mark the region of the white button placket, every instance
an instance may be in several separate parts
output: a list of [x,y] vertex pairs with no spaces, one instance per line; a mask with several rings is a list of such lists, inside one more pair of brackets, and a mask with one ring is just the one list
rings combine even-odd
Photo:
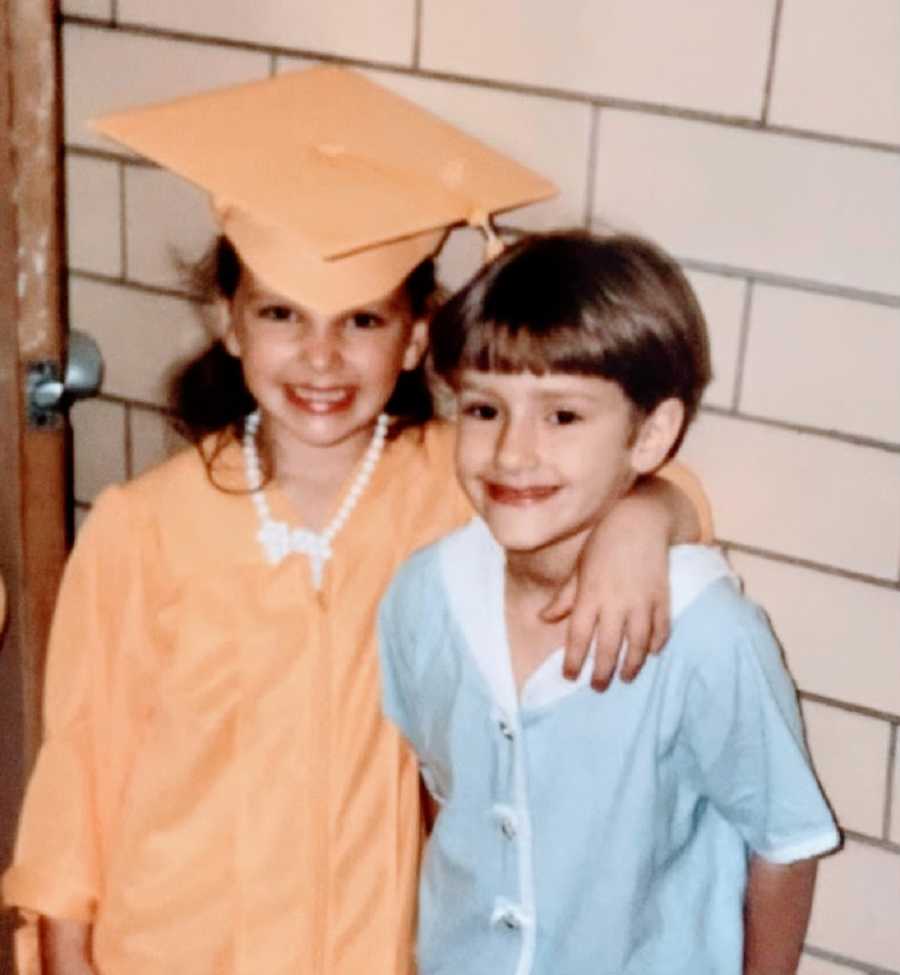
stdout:
[[490,811],[504,841],[515,844],[519,883],[519,899],[517,903],[504,896],[497,896],[490,919],[492,926],[521,934],[521,946],[515,975],[527,975],[531,970],[535,947],[535,905],[530,822],[527,797],[525,761],[522,734],[517,715],[512,716],[499,706],[494,706],[491,717],[496,729],[499,750],[507,751],[512,773],[512,794],[509,803],[496,803]]

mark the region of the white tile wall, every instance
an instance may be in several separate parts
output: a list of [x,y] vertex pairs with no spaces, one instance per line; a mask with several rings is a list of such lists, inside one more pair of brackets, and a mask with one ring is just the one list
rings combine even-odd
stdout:
[[62,0],[60,7],[62,14],[68,16],[82,16],[109,20],[112,16],[112,0]]
[[900,156],[714,124],[607,109],[600,115],[594,201],[594,219],[642,231],[657,238],[678,256],[803,279],[900,295],[900,220],[886,218],[886,208],[900,199]]
[[175,432],[166,418],[157,412],[132,406],[129,411],[130,439],[131,449],[130,468],[132,476],[136,476],[170,456],[187,445]]
[[176,0],[118,0],[119,22],[140,24],[264,45],[311,50],[401,64],[410,64],[412,59],[414,20],[414,0],[328,0],[254,0],[251,15],[245,0],[191,0],[187,3]]
[[65,164],[67,223],[67,259],[69,268],[113,276],[121,276],[123,270],[119,164],[112,161],[68,155]]
[[730,559],[744,580],[749,595],[766,607],[786,654],[791,673],[801,690],[900,716],[900,595],[898,591],[734,551]]
[[65,140],[69,144],[118,151],[114,144],[93,134],[87,126],[87,121],[104,113],[142,103],[172,98],[192,92],[266,77],[269,72],[269,58],[266,54],[118,32],[100,28],[68,24],[63,27],[64,101]]
[[718,535],[725,539],[853,571],[896,580],[900,545],[900,455],[839,442],[825,437],[798,433],[726,417],[703,415],[689,432],[682,456],[701,476],[714,506]]
[[842,827],[877,838],[882,838],[885,808],[890,725],[885,721],[843,710],[824,704],[807,701],[802,704],[809,749],[823,788]]
[[744,280],[696,271],[688,271],[687,276],[697,295],[707,322],[711,348],[713,368],[713,378],[705,393],[704,401],[709,404],[725,408],[731,407],[733,403],[738,362],[742,321],[747,285]]
[[125,454],[125,406],[97,398],[76,404],[70,412],[74,442],[74,490],[76,501],[91,502],[104,486],[111,483],[124,481],[127,474]]
[[895,971],[900,963],[900,926],[897,922],[897,906],[900,902],[900,857],[883,850],[849,840],[842,852],[821,862],[807,943],[843,956],[858,959],[863,963]]
[[[900,309],[834,297],[799,292],[788,289],[758,286],[754,294],[740,409],[748,413],[890,442],[900,441]],[[900,202],[898,198],[898,223],[900,219]]]
[[204,254],[216,234],[216,228],[206,195],[185,181],[163,170],[137,165],[127,165],[125,169],[125,187],[127,276],[130,280],[183,291],[187,288],[184,271],[180,269],[179,262],[194,262]]
[[849,137],[900,144],[900,4],[892,0],[788,0],[784,4],[769,116],[772,123]]
[[890,838],[894,843],[900,845],[900,732],[897,732],[898,738],[895,747],[893,774],[893,793],[891,807]]
[[451,291],[462,287],[482,266],[484,258],[484,239],[481,231],[471,228],[462,227],[455,230],[451,233],[438,256],[437,267],[438,279],[444,287]]
[[653,0],[557,0],[553,3],[494,0],[487,5],[480,0],[425,0],[422,27],[422,65],[432,69],[532,85],[752,117],[761,112],[774,3],[770,0],[748,3],[737,0],[696,0],[689,4],[658,3]]
[[197,310],[190,302],[94,281],[72,279],[69,292],[69,310],[71,326],[91,334],[100,345],[106,365],[103,392],[161,406],[167,402],[167,378],[175,364],[200,350],[207,340],[207,333],[199,321]]

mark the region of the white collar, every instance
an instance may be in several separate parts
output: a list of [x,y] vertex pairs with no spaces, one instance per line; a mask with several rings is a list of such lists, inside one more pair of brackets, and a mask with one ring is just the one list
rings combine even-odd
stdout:
[[[509,655],[504,607],[505,560],[503,551],[481,519],[476,517],[463,528],[442,540],[440,549],[441,571],[451,610],[464,635],[468,648],[497,705],[508,715],[514,715],[520,706],[530,709],[548,705],[570,694],[590,681],[592,653],[575,682],[562,677],[563,650],[554,651],[528,679],[518,701]],[[698,545],[682,545],[671,548],[669,557],[670,611],[673,622],[706,588],[719,579],[735,577],[723,556],[717,549]]]

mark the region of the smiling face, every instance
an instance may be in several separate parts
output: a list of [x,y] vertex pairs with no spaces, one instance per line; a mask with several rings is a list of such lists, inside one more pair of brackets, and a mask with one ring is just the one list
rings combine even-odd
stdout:
[[456,458],[457,476],[478,514],[483,518],[499,543],[510,553],[530,554],[579,551],[588,532],[652,461],[645,449],[645,426],[650,419],[637,423],[635,411],[617,384],[599,377],[562,374],[503,373],[463,370],[457,381],[459,424]]
[[381,299],[333,314],[321,314],[266,289],[245,269],[235,295],[227,307],[228,323],[223,339],[230,353],[241,359],[246,385],[259,404],[269,437],[285,446],[292,442],[319,447],[367,443],[374,423],[390,397],[401,372],[416,367],[428,340],[426,323],[414,322],[403,287]]

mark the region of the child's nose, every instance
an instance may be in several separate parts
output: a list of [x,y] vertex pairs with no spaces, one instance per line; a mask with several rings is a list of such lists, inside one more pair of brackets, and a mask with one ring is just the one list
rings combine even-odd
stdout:
[[512,471],[528,469],[534,466],[537,461],[537,453],[533,425],[524,418],[509,418],[503,423],[496,449],[496,464],[504,470]]
[[305,338],[303,346],[303,354],[308,364],[317,372],[326,372],[334,368],[340,362],[340,339],[330,330],[311,329]]

